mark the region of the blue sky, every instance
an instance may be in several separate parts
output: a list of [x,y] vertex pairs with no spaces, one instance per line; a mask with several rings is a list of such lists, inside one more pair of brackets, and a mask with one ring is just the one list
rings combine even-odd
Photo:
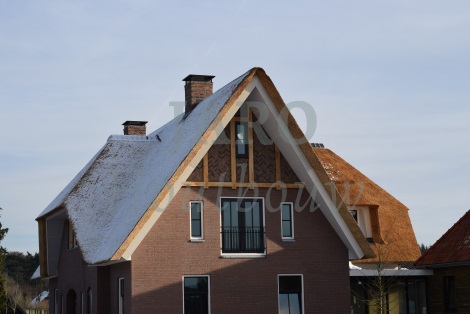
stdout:
[[[470,174],[470,38],[470,3],[466,1],[299,1],[295,2],[253,1],[124,1],[22,1],[0,0],[0,205],[3,209],[1,222],[11,230],[2,244],[10,250],[37,252],[38,248],[36,217],[86,163],[105,142],[109,135],[122,133],[122,123],[127,120],[148,120],[148,130],[154,130],[174,116],[170,101],[184,101],[182,78],[191,73],[216,75],[213,86],[217,89],[254,66],[262,66],[274,82],[286,102],[303,101],[312,105],[317,115],[316,131],[311,140],[325,144],[408,206],[418,242],[431,245],[470,208],[469,178]],[[296,119],[304,129],[310,124],[300,110],[295,110]]]

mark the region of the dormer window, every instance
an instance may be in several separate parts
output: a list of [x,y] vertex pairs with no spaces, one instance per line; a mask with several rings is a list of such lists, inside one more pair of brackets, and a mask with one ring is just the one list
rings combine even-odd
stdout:
[[372,236],[372,231],[370,213],[369,207],[365,206],[355,206],[349,208],[349,211],[353,217],[356,221],[362,232],[369,242],[373,243]]
[[235,142],[236,148],[236,157],[239,158],[247,158],[248,156],[248,123],[244,122],[236,122],[235,124],[236,140],[235,138],[236,144]]

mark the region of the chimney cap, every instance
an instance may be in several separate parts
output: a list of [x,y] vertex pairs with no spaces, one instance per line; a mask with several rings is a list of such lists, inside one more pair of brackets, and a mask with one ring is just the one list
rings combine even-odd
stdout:
[[190,74],[181,81],[186,81],[184,82],[192,81],[200,81],[205,82],[212,81],[212,79],[216,76],[208,75],[202,75]]
[[128,121],[130,120],[126,121],[121,125],[127,126],[129,125],[138,126],[144,126],[146,125],[148,121]]

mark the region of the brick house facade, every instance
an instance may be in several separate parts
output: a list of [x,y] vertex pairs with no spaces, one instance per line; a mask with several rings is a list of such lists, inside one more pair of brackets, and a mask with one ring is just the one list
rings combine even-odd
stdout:
[[285,106],[272,82],[262,69],[254,68],[212,95],[212,76],[191,75],[186,78],[186,112],[149,135],[142,135],[143,122],[130,121],[127,125],[140,126],[134,135],[128,126],[126,136],[111,136],[103,148],[38,218],[40,238],[41,276],[50,278],[50,313],[200,313],[346,313],[350,312],[350,301],[348,260],[374,256],[370,246],[339,195],[332,188],[328,175]]

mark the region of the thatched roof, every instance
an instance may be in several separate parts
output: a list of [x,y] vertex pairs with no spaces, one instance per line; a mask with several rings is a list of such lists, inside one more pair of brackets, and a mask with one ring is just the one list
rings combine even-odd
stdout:
[[348,207],[357,206],[367,206],[370,211],[371,224],[374,244],[370,245],[377,257],[375,258],[353,261],[356,263],[373,263],[377,262],[379,258],[384,262],[391,263],[409,263],[415,261],[420,255],[419,247],[413,230],[408,212],[408,208],[386,191],[371,180],[366,176],[343,159],[330,150],[323,148],[312,148],[314,152],[321,162],[330,179],[334,183],[337,192],[341,197]]

